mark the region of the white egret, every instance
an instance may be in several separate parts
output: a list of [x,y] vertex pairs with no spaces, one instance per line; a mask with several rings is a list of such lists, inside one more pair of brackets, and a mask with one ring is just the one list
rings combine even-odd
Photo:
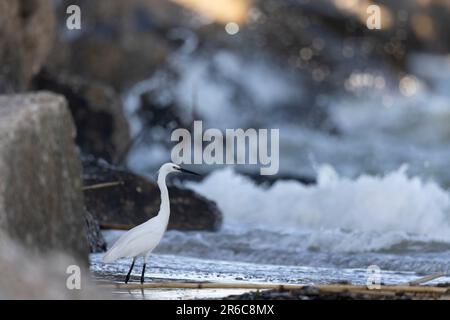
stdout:
[[176,172],[183,172],[198,175],[197,173],[184,169],[177,165],[172,163],[165,163],[159,170],[158,178],[157,182],[161,193],[161,203],[158,215],[139,225],[131,229],[119,238],[115,243],[106,253],[103,258],[103,262],[107,263],[112,262],[120,258],[129,257],[133,258],[131,266],[124,282],[128,283],[135,262],[137,258],[142,257],[144,262],[141,277],[141,283],[144,282],[145,269],[147,260],[150,254],[159,243],[166,230],[168,224],[170,213],[170,206],[168,190],[166,184],[166,178],[169,173]]

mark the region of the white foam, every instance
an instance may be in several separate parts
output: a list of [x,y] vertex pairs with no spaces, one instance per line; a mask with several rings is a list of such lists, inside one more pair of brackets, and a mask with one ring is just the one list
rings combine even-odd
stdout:
[[450,204],[449,194],[432,181],[426,182],[416,177],[408,177],[406,166],[383,176],[372,176],[364,174],[352,180],[338,175],[331,166],[325,165],[318,168],[318,185],[307,186],[295,181],[279,181],[269,188],[258,186],[247,178],[239,175],[229,168],[217,171],[208,176],[203,182],[189,184],[193,189],[215,201],[223,212],[226,224],[244,224],[258,227],[313,231],[308,241],[310,246],[326,247],[347,251],[374,250],[388,247],[405,240],[450,242],[450,224],[449,220]]

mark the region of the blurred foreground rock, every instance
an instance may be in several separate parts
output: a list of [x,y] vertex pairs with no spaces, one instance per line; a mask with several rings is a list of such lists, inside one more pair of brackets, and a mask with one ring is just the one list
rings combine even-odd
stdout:
[[[83,158],[84,171],[83,175],[85,187],[103,183],[119,182],[120,185],[84,191],[87,210],[94,215],[101,225],[113,227],[130,227],[144,222],[158,213],[160,204],[160,192],[156,183],[145,178],[132,173],[109,165],[105,162],[96,160],[92,158]],[[203,197],[191,190],[181,188],[174,186],[169,186],[169,190],[171,206],[171,214],[168,229],[187,230],[205,230],[214,231],[219,229],[222,223],[222,215],[215,203]]]
[[76,142],[83,152],[87,153],[114,163],[125,153],[130,141],[128,124],[122,110],[122,103],[120,98],[111,87],[92,81],[85,80],[81,78],[67,75],[54,75],[49,72],[44,70],[37,75],[33,80],[33,87],[37,90],[46,90],[64,95],[67,100],[69,108],[72,114],[77,130]]
[[[0,299],[106,299],[112,297],[105,291],[100,289],[94,285],[87,269],[82,266],[79,261],[65,254],[53,252],[49,252],[43,255],[31,252],[7,237],[0,235],[0,268],[1,272],[0,283]],[[69,290],[66,285],[69,276],[74,274],[72,270],[67,268],[70,266],[80,266],[80,289]],[[74,284],[70,280],[69,284]]]
[[87,261],[88,249],[86,238],[85,214],[81,184],[81,167],[78,154],[74,144],[75,130],[65,99],[61,96],[43,92],[42,93],[5,96],[0,96],[0,234],[8,234],[13,240],[22,242],[26,247],[42,251],[59,250]]
[[12,1],[0,1],[0,93],[7,93],[21,91],[26,89],[32,76],[38,72],[45,61],[54,41],[55,28],[55,20],[51,2],[46,0],[16,0]]

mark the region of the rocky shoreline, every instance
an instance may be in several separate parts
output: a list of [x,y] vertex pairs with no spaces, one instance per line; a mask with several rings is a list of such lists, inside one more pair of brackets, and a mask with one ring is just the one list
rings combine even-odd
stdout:
[[[393,292],[385,292],[382,290],[361,290],[357,287],[358,291],[346,289],[330,291],[325,290],[312,286],[307,286],[301,289],[289,290],[274,290],[254,291],[238,295],[232,295],[223,299],[226,300],[412,300],[416,299],[437,300],[448,300],[450,297],[450,284],[443,284],[438,287],[441,288],[446,292],[438,293],[430,291],[431,292],[424,292],[420,291],[416,292],[401,291]],[[426,289],[428,287],[425,286],[422,288]]]

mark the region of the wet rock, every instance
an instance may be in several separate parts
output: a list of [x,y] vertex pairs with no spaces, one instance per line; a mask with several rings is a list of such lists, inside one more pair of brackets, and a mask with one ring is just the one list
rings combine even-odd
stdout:
[[[129,1],[113,0],[107,2],[82,0],[65,0],[59,2],[56,8],[59,28],[59,42],[52,54],[52,58],[49,64],[52,70],[65,71],[79,75],[85,78],[99,80],[120,90],[149,77],[151,73],[162,65],[173,46],[166,38],[167,30],[180,24],[183,16],[183,11],[172,2],[163,0],[133,0]],[[66,15],[65,11],[68,5],[79,5],[82,13],[82,29],[68,32],[66,28]]]
[[89,211],[86,211],[86,216],[85,221],[86,219],[87,233],[87,239],[90,251],[90,253],[104,252],[107,248],[107,244],[101,232],[99,223]]
[[79,157],[74,143],[75,129],[65,100],[62,96],[41,92],[41,93],[5,96],[0,96],[0,234],[8,234],[13,240],[22,242],[27,247],[43,251],[56,249],[85,260],[87,259],[88,247],[86,240],[85,211],[83,207],[83,196],[81,186],[81,167]]
[[21,91],[26,89],[32,76],[38,72],[46,59],[48,54],[51,49],[54,37],[54,30],[55,22],[53,10],[50,1],[42,0],[17,0],[13,1],[0,1],[0,93],[7,93]]
[[[104,183],[121,183],[109,187],[85,190],[86,207],[104,227],[130,227],[144,222],[158,213],[160,204],[160,196],[159,189],[156,183],[147,179],[120,168],[114,167],[103,161],[99,161],[91,157],[83,157],[83,165],[84,169],[83,178],[85,186],[92,186]],[[171,206],[171,214],[168,229],[187,230],[207,230],[214,231],[219,229],[222,222],[222,215],[215,203],[199,195],[193,191],[174,186],[169,186],[169,190]]]
[[122,111],[122,104],[120,98],[111,87],[92,81],[88,81],[77,77],[65,75],[54,75],[49,72],[44,70],[37,75],[33,80],[33,85],[36,90],[47,90],[64,95],[67,100],[69,108],[72,114],[77,130],[76,144],[85,152],[107,160],[113,163],[123,156],[130,142],[130,139],[127,121]]
[[[112,298],[111,294],[94,285],[85,263],[60,252],[50,252],[43,254],[37,254],[29,250],[23,246],[0,234],[0,268],[2,275],[0,278],[0,299],[103,299]],[[79,267],[80,273],[80,289],[70,290],[66,285],[68,281],[68,277],[76,270],[68,267],[74,268]]]
[[[271,176],[267,175],[260,175],[259,173],[251,172],[244,172],[238,171],[239,174],[244,176],[252,180],[255,184],[263,186],[269,187],[279,181],[295,181],[300,183],[304,185],[312,185],[317,183],[316,178],[309,176],[304,176],[284,174],[279,174]],[[191,181],[198,183],[202,181],[206,177],[205,175],[199,176],[182,175],[178,175],[173,178],[173,180],[182,182]]]
[[249,178],[254,182],[259,185],[267,186],[271,186],[278,181],[296,181],[304,185],[309,185],[316,184],[316,179],[312,177],[305,176],[301,176],[289,175],[278,174],[274,176],[266,176],[255,173],[243,173],[241,174]]
[[[290,62],[301,68],[308,65],[313,67],[328,66],[334,75],[338,71],[337,66],[340,70],[342,65],[349,70],[366,66],[368,61],[372,60],[380,64],[390,64],[402,69],[405,65],[405,59],[408,53],[419,50],[447,53],[450,45],[447,35],[450,29],[447,20],[450,6],[440,1],[429,1],[411,0],[363,2],[347,4],[343,2],[323,0],[308,1],[272,0],[255,0],[254,5],[255,15],[250,21],[251,37],[255,41],[263,45],[270,45],[270,50],[275,50],[282,56],[291,57]],[[369,15],[366,10],[371,3],[379,6],[381,10],[381,30],[372,30],[367,27],[367,19]],[[312,55],[302,55],[300,51],[304,47],[312,50]],[[294,57],[299,58],[295,62]]]
[[[255,7],[258,15],[250,25],[250,29],[255,31],[247,33],[250,38],[266,45],[270,43],[270,50],[276,50],[282,57],[289,58],[290,63],[300,68],[309,67],[332,66],[338,64],[350,65],[351,58],[359,64],[365,59],[375,58],[401,60],[403,56],[393,52],[387,52],[383,50],[384,42],[388,40],[393,33],[390,28],[395,26],[393,19],[394,13],[381,4],[383,10],[382,23],[383,29],[374,31],[367,28],[366,21],[368,16],[366,12],[368,3],[354,4],[350,6],[341,5],[325,0],[298,2],[286,0],[279,1],[273,0],[266,1],[256,1]],[[372,46],[369,48],[362,48],[361,44]],[[345,54],[346,47],[353,53]],[[308,48],[308,52],[300,52],[304,48]],[[356,38],[359,46],[353,42]],[[293,58],[299,58],[294,63]],[[334,67],[332,73],[336,72]]]
[[292,290],[270,290],[251,292],[240,295],[233,295],[224,299],[227,300],[408,300],[413,299],[413,295],[392,295],[386,294],[385,296],[381,295],[372,295],[344,290],[336,292],[329,292],[321,290],[313,286],[305,286],[304,288]]

